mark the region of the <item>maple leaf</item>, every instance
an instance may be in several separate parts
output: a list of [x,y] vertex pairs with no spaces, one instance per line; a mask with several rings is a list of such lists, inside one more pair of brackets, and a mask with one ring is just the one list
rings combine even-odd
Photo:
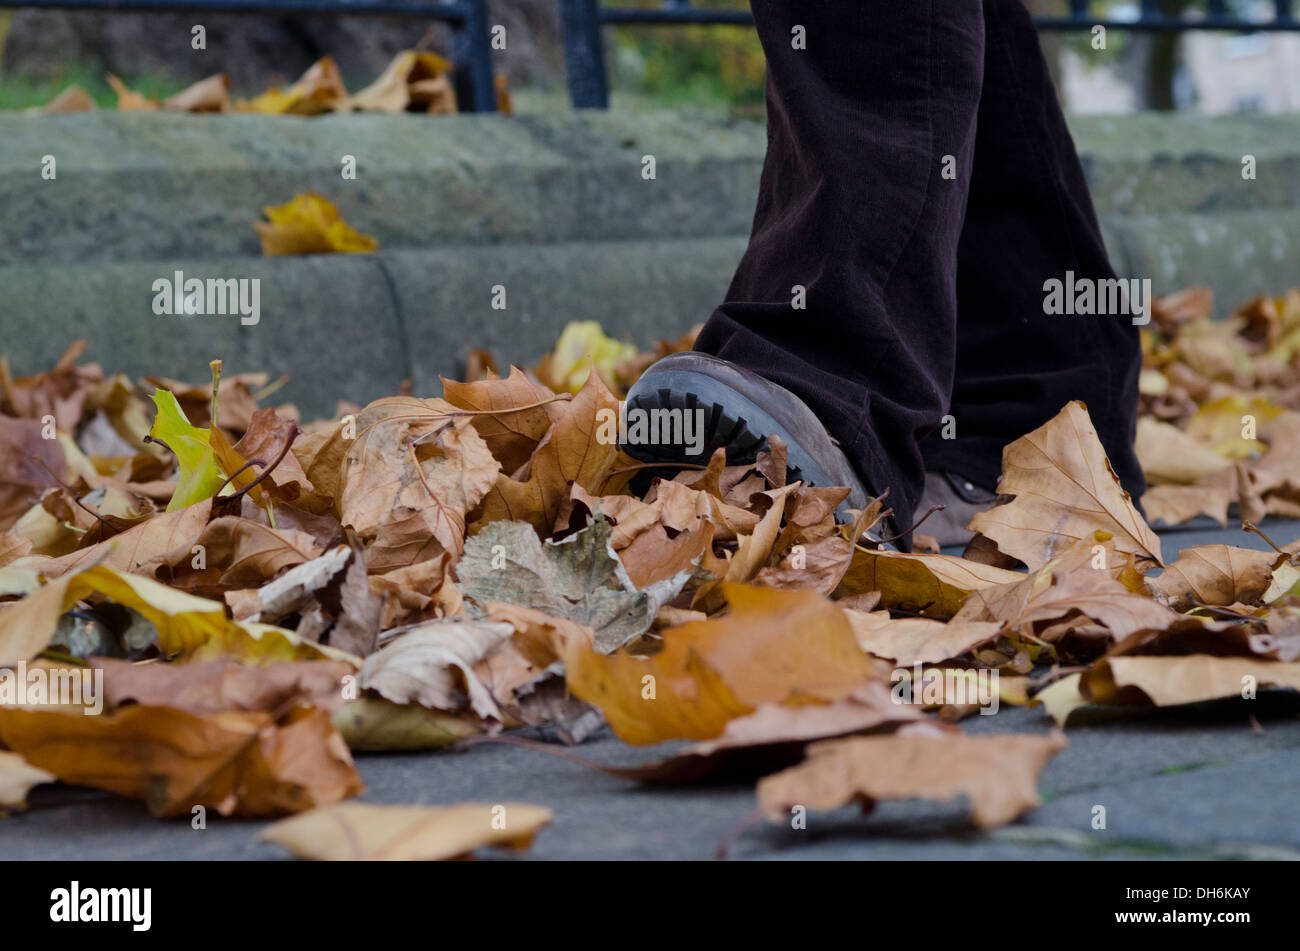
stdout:
[[1093,537],[1098,530],[1108,532],[1114,539],[1116,550],[1139,554],[1160,564],[1160,540],[1141,517],[1113,471],[1084,405],[1074,400],[1042,427],[1008,445],[1003,452],[1003,475],[998,487],[999,493],[1016,496],[1012,501],[975,515],[968,526],[997,543],[999,549],[1035,570],[1078,539]]
[[1240,602],[1250,604],[1261,603],[1271,583],[1275,566],[1281,557],[1274,553],[1218,544],[1182,549],[1177,560],[1150,582],[1152,587],[1177,610],[1186,610],[1196,606],[1215,605],[1227,606]]
[[175,396],[168,390],[158,389],[151,397],[158,412],[148,435],[152,438],[161,441],[176,456],[178,467],[176,488],[167,507],[168,513],[214,497],[225,482],[225,477],[219,464],[210,439],[210,430],[197,428],[190,423]]
[[465,412],[444,401],[398,397],[374,401],[358,414],[356,438],[349,442],[340,434],[335,437],[342,445],[336,502],[341,522],[354,528],[368,548],[368,569],[378,574],[450,553],[456,559],[463,551],[467,513],[480,502],[498,477],[499,466]]

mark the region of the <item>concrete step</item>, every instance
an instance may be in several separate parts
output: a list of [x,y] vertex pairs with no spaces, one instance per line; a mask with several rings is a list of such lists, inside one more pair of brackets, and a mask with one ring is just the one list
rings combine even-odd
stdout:
[[[105,112],[58,116],[0,115],[0,264],[260,255],[260,244],[251,225],[264,209],[312,188],[332,200],[353,227],[376,236],[385,250],[475,244],[661,238],[748,233],[765,141],[761,126],[665,113],[634,118],[588,113],[554,121],[475,116],[438,117],[359,115],[310,119],[245,115],[211,116]],[[53,155],[57,178],[41,179],[42,159]],[[344,155],[356,158],[356,179],[342,178]],[[642,178],[645,155],[655,156],[654,180]]]
[[[510,242],[552,242],[747,234],[766,142],[762,125],[702,114],[583,112],[544,117],[442,117],[355,115],[308,119],[244,115],[214,116],[102,112],[63,116],[0,114],[0,263],[255,256],[261,248],[251,226],[266,205],[283,203],[298,192],[314,188],[335,202],[354,227],[377,236],[385,249]],[[1230,117],[1143,115],[1075,120],[1073,126],[1102,218],[1300,208],[1300,116]],[[356,157],[357,179],[342,179],[343,156]],[[55,157],[57,179],[41,179],[42,158]],[[1255,180],[1242,180],[1242,157],[1255,156]],[[643,179],[643,158],[655,157],[655,179]]]
[[[721,297],[745,246],[744,237],[653,241],[571,242],[540,245],[504,245],[289,258],[225,258],[106,263],[15,265],[0,268],[0,346],[18,375],[50,367],[72,338],[89,340],[87,359],[136,377],[150,372],[203,382],[210,359],[223,358],[227,372],[260,371],[292,377],[280,396],[310,415],[330,414],[339,398],[362,402],[395,392],[403,379],[411,379],[418,395],[440,395],[439,374],[460,377],[469,348],[488,348],[501,360],[530,366],[552,346],[567,321],[592,319],[641,346],[679,335],[706,318]],[[161,316],[153,313],[154,281],[172,278],[179,269],[185,278],[259,280],[259,320],[246,326],[239,316]],[[505,310],[492,308],[495,285],[505,287]]]

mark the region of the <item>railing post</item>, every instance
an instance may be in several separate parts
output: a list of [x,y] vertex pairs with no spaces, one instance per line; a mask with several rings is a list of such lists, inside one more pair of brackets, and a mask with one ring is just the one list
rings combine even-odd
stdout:
[[560,10],[567,70],[572,107],[608,109],[608,84],[604,59],[602,29],[599,0],[560,0]]
[[496,92],[494,87],[488,16],[487,0],[460,0],[464,17],[454,28],[452,33],[453,58],[457,64],[456,77],[457,98],[461,103],[470,103],[470,110],[476,112],[496,112]]

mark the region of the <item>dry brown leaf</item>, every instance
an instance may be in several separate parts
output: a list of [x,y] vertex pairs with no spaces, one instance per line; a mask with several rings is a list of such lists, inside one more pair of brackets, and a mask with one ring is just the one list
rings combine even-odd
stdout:
[[1142,497],[1142,504],[1151,522],[1174,526],[1203,514],[1212,518],[1222,526],[1226,525],[1228,508],[1237,498],[1232,488],[1220,485],[1216,486],[1157,486],[1148,490]]
[[508,378],[462,383],[442,378],[445,402],[461,409],[475,411],[471,423],[501,465],[502,473],[513,473],[526,463],[553,424],[564,416],[564,405],[552,391],[531,380],[517,367],[511,366]]
[[721,776],[751,778],[798,763],[808,742],[841,736],[889,731],[926,719],[918,706],[893,703],[888,686],[881,682],[870,682],[835,703],[792,706],[764,705],[753,713],[730,721],[719,738],[690,746],[666,759],[634,767],[600,767],[603,772],[619,777],[654,784],[687,784]]
[[354,110],[399,113],[407,110],[440,114],[453,114],[458,111],[455,94],[448,78],[452,69],[452,63],[430,51],[407,50],[397,54],[382,74],[369,86],[341,102],[338,107],[342,111]]
[[95,110],[96,106],[91,98],[80,86],[72,85],[63,90],[52,100],[38,111],[43,114],[62,114],[83,112]]
[[167,707],[129,705],[111,714],[92,716],[43,710],[0,707],[0,741],[68,784],[95,787],[146,801],[153,814],[164,817],[187,815],[199,804],[223,815],[269,816],[315,808],[359,793],[364,789],[343,739],[334,731],[328,712],[299,706],[278,720],[266,712],[233,712],[198,715]]
[[1012,501],[973,516],[970,527],[996,542],[1000,550],[1023,561],[1032,571],[1042,567],[1064,548],[1083,538],[1092,538],[1099,529],[1112,535],[1116,549],[1160,561],[1160,541],[1141,516],[1115,476],[1083,404],[1074,400],[1045,425],[1005,447],[1003,454],[1003,475],[998,487],[999,493],[1016,496]]
[[1227,606],[1235,603],[1260,604],[1271,582],[1273,569],[1280,556],[1272,552],[1264,552],[1220,544],[1182,549],[1177,560],[1149,584],[1176,610],[1185,611],[1197,606]]
[[1067,745],[1062,735],[1042,736],[1015,735],[983,736],[901,733],[889,736],[830,740],[809,746],[806,762],[758,782],[759,807],[772,822],[787,821],[792,807],[801,806],[814,811],[829,811],[859,800],[873,801],[919,798],[948,802],[964,794],[971,802],[971,817],[979,828],[991,828],[1006,824],[1038,805],[1037,778],[1048,761]]
[[616,420],[619,405],[598,374],[592,373],[574,399],[562,406],[563,412],[537,446],[527,465],[528,472],[520,481],[503,472],[484,499],[479,511],[478,527],[488,522],[517,520],[527,522],[540,532],[548,532],[556,522],[561,510],[570,496],[570,488],[574,483],[595,496],[606,490],[604,484],[620,454],[616,441],[601,441],[599,413],[613,413]]
[[446,401],[397,397],[374,401],[357,416],[356,438],[349,443],[343,456],[338,498],[341,522],[353,528],[368,547],[367,562],[371,573],[385,572],[450,553],[455,559],[463,552],[467,513],[484,498],[497,478],[499,466],[466,415]]
[[[1036,627],[1080,615],[1093,619],[1119,641],[1142,629],[1162,630],[1180,619],[1177,613],[1143,595],[1136,594],[1114,575],[1125,574],[1124,564],[1111,545],[1081,540],[1063,551],[1041,568],[1016,583],[988,588],[972,594],[957,616],[959,620],[1003,622],[1026,633],[1034,632]],[[1053,640],[1046,631],[1038,631],[1039,636]],[[1130,577],[1130,583],[1137,584],[1139,580]]]
[[1148,417],[1141,417],[1138,422],[1135,449],[1149,485],[1193,485],[1211,474],[1231,466],[1231,461],[1218,454],[1173,425]]
[[167,707],[198,715],[235,711],[254,712],[274,712],[297,701],[330,711],[342,704],[346,677],[356,674],[351,664],[333,661],[303,661],[274,663],[261,666],[246,666],[227,659],[179,664],[156,662],[137,664],[96,657],[92,665],[104,671],[104,698],[109,707],[116,708],[131,703],[154,707]]
[[66,470],[65,455],[57,440],[43,438],[44,426],[39,420],[16,419],[0,414],[0,531],[8,531],[24,512],[36,503],[46,489],[58,486]]
[[223,73],[213,75],[198,81],[164,100],[161,107],[165,110],[198,113],[225,113],[231,111],[231,102],[229,94],[229,77]]
[[346,101],[347,94],[337,66],[332,57],[326,56],[315,62],[288,90],[272,89],[249,101],[242,101],[237,104],[237,111],[301,115],[316,115],[331,111],[340,103]]
[[841,598],[874,591],[880,592],[882,607],[938,618],[947,618],[956,614],[971,592],[1021,581],[1024,574],[953,556],[912,554],[857,548],[850,565],[834,595]]
[[156,111],[159,107],[157,100],[152,100],[141,94],[129,89],[118,77],[111,73],[107,73],[105,78],[109,86],[113,89],[117,96],[117,110],[122,111]]
[[510,624],[468,620],[426,622],[401,632],[381,649],[367,658],[360,674],[359,684],[396,703],[415,703],[446,712],[460,712],[469,708],[481,718],[504,719],[491,692],[479,679],[473,666],[514,635],[514,628]]
[[[275,578],[284,570],[312,561],[319,553],[312,536],[292,529],[278,530],[236,515],[212,519],[185,548],[171,547],[164,559],[165,568],[154,570],[157,575],[173,586],[207,597],[219,597],[227,590],[260,585]],[[194,550],[201,547],[202,557]],[[189,507],[201,510],[201,504]],[[176,537],[169,534],[168,541]]]
[[1257,690],[1269,686],[1300,688],[1300,663],[1285,663],[1247,658],[1194,654],[1182,656],[1117,656],[1104,658],[1089,671],[1081,683],[1081,693],[1097,703],[1149,703],[1159,706],[1171,706],[1232,697],[1254,697]]
[[997,637],[1005,626],[999,622],[965,621],[942,622],[923,618],[906,618],[890,620],[884,611],[877,615],[851,610],[846,611],[860,647],[872,655],[892,660],[901,667],[909,667],[915,664],[932,664],[957,657]]

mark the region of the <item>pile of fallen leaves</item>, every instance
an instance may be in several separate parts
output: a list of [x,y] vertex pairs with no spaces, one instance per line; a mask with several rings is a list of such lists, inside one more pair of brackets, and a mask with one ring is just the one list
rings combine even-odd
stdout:
[[[888,513],[884,497],[840,524],[834,514],[848,490],[789,482],[784,445],[774,441],[753,465],[727,466],[723,454],[673,477],[655,476],[600,436],[602,415],[654,357],[689,345],[690,336],[641,355],[589,325],[573,325],[535,371],[498,374],[488,354],[474,353],[468,382],[445,381],[440,399],[398,395],[307,424],[292,406],[259,407],[280,385],[256,374],[224,376],[216,363],[211,385],[107,375],[73,349],[50,371],[18,380],[0,366],[0,671],[103,672],[102,713],[0,692],[0,807],[20,807],[30,786],[57,779],[143,799],[157,816],[190,816],[199,805],[226,815],[291,816],[264,834],[308,857],[443,858],[488,845],[525,846],[551,813],[536,805],[385,806],[343,802],[364,790],[350,751],[423,749],[508,740],[518,727],[551,742],[578,742],[606,724],[627,744],[695,741],[667,758],[612,772],[632,782],[683,783],[727,773],[756,778],[759,808],[768,818],[889,799],[968,797],[977,826],[1006,824],[1037,804],[1037,775],[1064,743],[1062,734],[968,736],[957,723],[982,706],[1041,704],[1062,724],[1080,707],[1172,706],[1300,685],[1300,565],[1295,546],[1269,553],[1211,544],[1171,558],[1112,475],[1085,408],[1076,402],[1004,451],[1003,504],[974,518],[985,555],[902,554],[867,539]],[[1152,423],[1199,447],[1216,400],[1243,397],[1290,406],[1281,360],[1299,315],[1293,294],[1268,311],[1258,302],[1221,327],[1165,303],[1143,388]],[[1203,443],[1272,499],[1290,499],[1290,483],[1265,481],[1272,457],[1294,437],[1280,408],[1250,462],[1236,444]]]
[[[288,88],[274,87],[250,99],[231,99],[227,74],[215,74],[197,82],[161,101],[132,90],[111,72],[106,79],[117,96],[118,111],[164,111],[201,114],[238,112],[306,116],[354,112],[453,114],[459,110],[452,82],[452,62],[428,50],[408,50],[398,53],[377,80],[355,94],[349,94],[333,57],[322,57]],[[96,108],[92,99],[82,88],[73,84],[37,112],[55,114],[90,111]],[[511,102],[504,75],[495,76],[498,111],[511,113]]]
[[1257,521],[1265,515],[1300,518],[1300,288],[1278,298],[1261,296],[1235,309],[1226,320],[1210,320],[1214,295],[1206,288],[1193,288],[1155,301],[1151,333],[1143,335],[1144,368],[1140,382],[1142,412],[1135,445],[1150,487],[1141,501],[1150,519],[1174,525],[1204,514],[1225,525],[1230,507],[1235,507],[1242,521]]

